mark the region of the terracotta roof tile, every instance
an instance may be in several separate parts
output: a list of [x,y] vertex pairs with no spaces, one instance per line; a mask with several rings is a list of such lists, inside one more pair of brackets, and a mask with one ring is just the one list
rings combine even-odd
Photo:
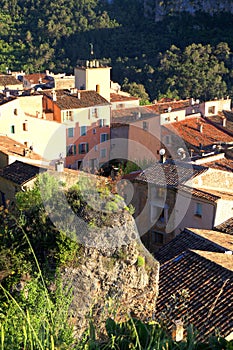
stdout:
[[3,87],[10,85],[18,85],[23,84],[18,80],[14,77],[15,76],[4,74],[0,74],[0,86],[5,86]]
[[139,100],[139,98],[132,96],[125,96],[120,94],[114,93],[110,93],[110,99],[112,103],[115,102],[123,102]]
[[204,191],[203,189],[196,188],[183,185],[179,185],[178,189],[192,194],[192,196],[202,199],[205,199],[211,202],[216,202],[217,200],[221,198],[221,197],[216,195],[212,193],[208,190]]
[[[206,119],[213,123],[221,129],[227,131],[231,133],[233,133],[233,112],[231,111],[223,111],[217,115],[209,117]],[[223,122],[223,117],[227,118],[226,119],[226,125],[224,128],[222,124]]]
[[27,163],[19,162],[21,161],[16,161],[7,166],[2,169],[1,177],[10,181],[11,181],[16,184],[21,185],[22,185],[35,177],[40,173],[46,171],[47,169],[33,165]]
[[11,101],[15,100],[17,98],[11,95],[8,97],[5,96],[7,95],[0,93],[0,105],[2,105]]
[[176,236],[173,240],[166,244],[162,247],[155,254],[156,259],[162,264],[189,249],[196,249],[204,251],[216,252],[220,252],[224,253],[225,251],[232,250],[233,252],[233,238],[229,235],[219,232],[211,230],[207,230],[197,229],[189,228],[191,229],[186,229]]
[[194,165],[188,163],[168,161],[164,163],[156,163],[152,166],[144,170],[136,179],[137,180],[146,182],[153,183],[159,186],[173,187],[177,187],[179,184],[183,184],[187,181],[199,175],[208,170],[208,168],[202,166]]
[[[200,144],[205,148],[212,147],[212,145],[221,142],[233,142],[233,137],[227,134],[213,125],[209,123],[206,119],[194,117],[190,118],[190,117],[182,121],[169,124],[165,124],[167,125],[162,127],[170,131],[170,132],[178,135],[179,139],[181,139],[186,143],[188,147],[198,147],[199,149]],[[198,125],[202,124],[203,130],[204,131],[200,132],[198,126]]]
[[[56,90],[56,103],[58,107],[62,110],[76,109],[80,108],[84,108],[97,106],[110,105],[110,103],[104,98],[96,92],[94,91],[79,90],[77,93],[72,93],[68,90]],[[45,90],[41,92],[41,93],[52,99],[52,90]],[[79,95],[80,93],[80,97],[79,99]]]
[[189,106],[189,100],[181,100],[175,101],[171,99],[162,99],[156,103],[147,107],[155,113],[159,113],[159,114],[163,113],[167,111],[169,107],[173,110],[171,111],[177,110],[184,109]]
[[[194,251],[189,250],[178,255],[161,266],[160,270],[159,287],[159,293],[156,314],[158,316],[162,314],[168,321],[168,328],[171,329],[172,321],[182,318],[186,318],[186,323],[192,323],[198,331],[197,340],[206,340],[218,330],[222,337],[228,336],[233,330],[233,274],[232,270],[233,262],[233,255],[221,253]],[[177,298],[175,303],[172,296]]]
[[39,82],[42,83],[47,83],[51,81],[51,79],[47,77],[48,76],[44,73],[34,73],[32,74],[26,74],[23,76],[23,80],[26,80],[33,84],[38,84]]
[[203,166],[207,166],[208,167],[225,171],[232,172],[233,170],[233,159],[222,158],[215,161],[211,162],[202,163]]
[[232,235],[233,235],[233,217],[225,221],[219,225],[218,225],[214,228],[218,231]]
[[151,118],[157,116],[159,119],[159,115],[155,115],[157,114],[152,112],[154,111],[149,110],[147,105],[146,107],[139,106],[141,107],[128,108],[112,110],[112,123],[114,124],[121,123],[127,123],[127,124],[135,122],[139,120],[141,120]]
[[[0,151],[1,151],[6,154],[11,155],[17,156],[21,156],[25,158],[24,153],[25,146],[18,142],[6,136],[0,135]],[[34,152],[32,151],[31,151],[28,156],[27,159],[28,160],[32,159],[33,160],[42,160],[42,157]]]

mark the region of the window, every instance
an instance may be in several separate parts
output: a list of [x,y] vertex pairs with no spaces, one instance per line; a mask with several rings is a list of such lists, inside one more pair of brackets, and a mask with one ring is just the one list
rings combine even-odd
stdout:
[[200,217],[202,217],[202,204],[200,203],[196,203],[195,214],[195,216]]
[[165,145],[170,145],[171,144],[172,136],[170,135],[166,135],[165,140]]
[[102,149],[101,150],[101,158],[105,158],[107,153],[106,150],[106,148]]
[[63,114],[63,121],[73,121],[73,112],[70,110],[66,110],[68,111],[64,111]]
[[166,203],[163,208],[157,205],[154,205],[152,201],[151,206],[151,222],[159,226],[164,226],[167,224],[168,220],[168,207]]
[[147,131],[149,127],[149,123],[145,121],[143,121],[143,130]]
[[95,145],[94,147],[94,151],[98,151],[98,145]]
[[80,131],[80,136],[85,136],[87,132],[87,127],[85,126],[81,126]]
[[165,199],[166,193],[166,189],[162,187],[152,187],[151,190],[151,201],[154,201],[156,203],[157,200],[160,199]]
[[152,242],[155,244],[163,244],[164,242],[164,237],[163,233],[155,232],[157,231],[152,231]]
[[76,154],[76,145],[74,144],[70,144],[72,145],[68,145],[67,148],[67,156],[77,155]]
[[98,109],[96,108],[92,108],[91,111],[91,116],[95,118],[98,118]]
[[68,128],[68,137],[70,138],[74,137],[74,128],[72,127],[73,128]]
[[94,127],[93,132],[93,134],[96,134],[96,129]]
[[108,140],[109,136],[107,133],[104,133],[100,135],[100,142],[102,143]]
[[211,106],[209,107],[208,108],[208,114],[215,114],[215,106]]
[[15,132],[15,125],[11,125],[11,133],[14,134]]
[[23,124],[23,131],[28,131],[28,124],[29,123],[25,122]]
[[107,125],[107,119],[100,119],[99,122],[99,127],[103,127]]
[[79,154],[83,154],[88,153],[88,143],[80,143],[79,146]]
[[14,110],[14,115],[18,115],[18,111],[16,107]]

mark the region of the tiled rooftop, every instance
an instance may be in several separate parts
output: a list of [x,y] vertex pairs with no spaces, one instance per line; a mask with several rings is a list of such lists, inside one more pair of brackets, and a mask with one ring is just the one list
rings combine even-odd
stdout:
[[18,85],[23,84],[18,80],[14,77],[14,76],[6,74],[0,74],[0,86],[5,86],[3,87],[10,85]]
[[[217,115],[206,118],[211,121],[211,122],[216,124],[220,129],[225,130],[233,134],[233,112],[231,111],[223,111]],[[224,115],[226,119],[226,125],[227,126],[223,127],[222,122],[223,124],[222,119]]]
[[217,226],[214,228],[218,231],[222,231],[220,232],[226,233],[232,235],[233,235],[233,217],[229,219]]
[[[21,156],[25,158],[24,153],[25,146],[14,140],[6,136],[0,135],[0,151],[1,151],[6,154],[11,155],[17,156]],[[43,158],[34,152],[32,150],[26,158],[28,159],[39,160],[40,160]]]
[[[110,105],[108,101],[96,92],[94,91],[79,90],[77,93],[72,93],[68,90],[56,90],[56,97],[57,99],[55,103],[56,103],[58,107],[62,110],[76,109],[80,108],[84,108],[97,106]],[[42,93],[48,97],[52,99],[52,90],[44,90]],[[79,95],[80,93],[80,98],[78,97]]]
[[189,193],[192,193],[192,196],[197,197],[195,198],[205,199],[211,202],[215,202],[222,197],[216,195],[212,193],[208,190],[207,191],[203,191],[203,189],[202,189],[180,185],[179,188],[180,190],[185,191]]
[[112,103],[115,102],[123,102],[132,101],[139,100],[139,98],[131,96],[125,96],[120,94],[114,93],[110,93],[110,99]]
[[[189,148],[199,148],[201,144],[204,148],[213,147],[211,146],[220,142],[225,143],[233,141],[233,137],[227,134],[213,125],[209,123],[206,119],[202,118],[193,117],[191,118],[189,117],[184,120],[179,122],[175,122],[170,124],[165,124],[167,125],[162,127],[170,131],[172,133],[176,133],[178,137],[184,141]],[[200,133],[199,128],[200,123],[202,125],[203,131]]]
[[15,161],[15,162],[3,168],[1,173],[1,177],[10,181],[11,181],[16,184],[21,185],[22,185],[30,180],[31,180],[37,175],[42,172],[46,171],[46,169],[26,163],[21,162],[19,161]]
[[193,249],[212,252],[216,252],[223,253],[229,250],[233,251],[233,237],[229,235],[224,233],[211,230],[207,230],[197,229],[189,228],[191,229],[186,229],[179,234],[171,241],[159,249],[159,251],[155,253],[155,258],[162,264],[189,249]]
[[23,77],[24,80],[28,80],[30,83],[34,84],[38,84],[39,82],[42,83],[47,83],[52,80],[50,79],[49,79],[45,73],[35,73],[31,74],[25,74]]
[[136,180],[146,182],[153,183],[159,186],[173,187],[177,187],[179,184],[183,184],[187,181],[199,175],[208,170],[208,168],[202,166],[194,165],[188,163],[168,161],[164,163],[156,163],[152,166],[146,169],[140,174],[137,176]]
[[[233,255],[219,253],[196,251],[189,250],[178,255],[161,266],[160,270],[159,285],[159,293],[156,310],[156,317],[163,313],[170,323],[168,326],[171,330],[171,321],[184,318],[198,330],[197,340],[206,340],[217,331],[224,337],[228,336],[233,330],[233,274],[232,270],[233,262]],[[172,295],[178,297],[175,303]],[[185,295],[187,296],[183,298],[178,295]]]
[[140,107],[128,108],[112,110],[112,123],[132,123],[141,120],[143,120],[154,117],[159,117],[156,113],[152,113],[154,112],[150,110],[149,111],[148,106],[143,107],[141,105]]
[[17,98],[11,95],[8,97],[6,97],[6,95],[2,93],[0,93],[0,105],[2,105],[11,101],[15,100]]
[[202,163],[203,166],[205,166],[216,169],[225,171],[232,172],[233,170],[233,159],[229,159],[224,157],[224,158],[216,160],[217,161],[210,162]]
[[148,106],[149,109],[155,113],[161,114],[162,113],[167,112],[169,107],[170,107],[172,111],[177,110],[184,109],[188,107],[189,105],[190,104],[188,99],[186,100],[180,100],[176,101],[168,98],[164,98],[152,105]]

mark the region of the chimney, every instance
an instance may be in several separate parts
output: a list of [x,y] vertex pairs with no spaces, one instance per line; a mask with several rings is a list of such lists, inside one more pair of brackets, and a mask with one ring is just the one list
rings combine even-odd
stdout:
[[203,131],[203,125],[200,121],[198,124],[198,129],[201,134]]
[[96,86],[96,91],[99,95],[100,93],[100,85],[98,83]]
[[162,150],[161,148],[159,152],[160,156],[160,163],[163,163],[161,164],[165,163],[166,160],[165,149],[162,148]]
[[57,95],[55,90],[52,90],[52,99],[53,101],[57,101]]
[[55,165],[55,170],[58,172],[63,172],[64,170],[64,162],[61,160],[60,160],[56,162]]
[[6,94],[6,98],[9,98],[10,96],[10,91],[6,91],[5,94]]
[[81,99],[81,93],[79,92],[77,92],[77,98],[80,99]]
[[226,117],[222,117],[222,126],[225,127],[226,127],[226,123],[227,119]]
[[28,148],[24,148],[23,151],[23,156],[27,157],[28,156],[30,152]]
[[175,321],[172,329],[172,338],[173,340],[178,342],[179,341],[183,340],[183,335],[184,331],[183,326],[183,321],[179,319]]

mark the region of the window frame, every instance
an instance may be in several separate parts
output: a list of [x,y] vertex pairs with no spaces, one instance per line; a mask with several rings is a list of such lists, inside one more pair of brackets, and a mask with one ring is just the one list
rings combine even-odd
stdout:
[[[69,127],[68,130],[68,138],[73,138],[74,136],[74,127]],[[70,131],[72,130],[72,136],[70,132]]]

